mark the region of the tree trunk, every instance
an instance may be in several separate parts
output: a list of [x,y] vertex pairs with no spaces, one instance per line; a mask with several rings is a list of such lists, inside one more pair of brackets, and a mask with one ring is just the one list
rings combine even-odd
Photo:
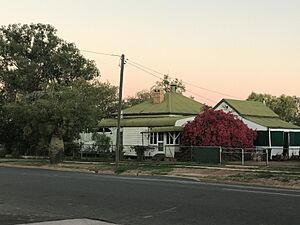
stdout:
[[63,140],[60,136],[53,134],[50,142],[49,149],[49,154],[50,162],[51,164],[55,164],[63,162],[64,150],[64,144]]

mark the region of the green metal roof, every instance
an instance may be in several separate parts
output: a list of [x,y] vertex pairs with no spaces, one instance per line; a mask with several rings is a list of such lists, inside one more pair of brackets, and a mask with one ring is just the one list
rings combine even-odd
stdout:
[[190,98],[178,93],[174,92],[167,92],[164,97],[164,101],[161,103],[156,104],[152,102],[152,100],[147,101],[134,106],[124,110],[123,113],[124,116],[131,115],[153,115],[158,114],[163,115],[167,114],[188,115],[195,115],[202,111],[204,105]]
[[264,104],[260,102],[256,101],[235,100],[231,99],[224,99],[220,102],[224,101],[230,106],[237,111],[240,115],[245,116],[253,116],[272,117],[277,117],[279,116],[268,107]]
[[300,129],[300,127],[297,126],[291,123],[289,123],[280,119],[279,116],[263,103],[256,101],[237,100],[229,99],[224,99],[214,107],[216,108],[223,102],[225,102],[232,108],[242,117],[260,125],[266,127],[270,128],[291,129]]
[[277,117],[262,117],[248,116],[244,116],[244,118],[256,123],[263,126],[270,128],[274,128],[291,129],[300,129],[300,127],[288,122],[284,121]]
[[[175,117],[164,117],[144,118],[127,118],[121,119],[121,126],[124,127],[156,127],[171,126],[175,126],[176,121],[181,119],[188,118],[188,117],[181,116],[177,116]],[[99,124],[99,127],[116,127],[117,125],[117,119],[102,119]]]

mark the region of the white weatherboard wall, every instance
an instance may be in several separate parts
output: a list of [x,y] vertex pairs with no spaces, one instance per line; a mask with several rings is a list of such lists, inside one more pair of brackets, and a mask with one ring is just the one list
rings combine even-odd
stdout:
[[[142,145],[142,132],[144,132],[148,130],[148,128],[146,127],[124,127],[123,130],[123,145]],[[147,140],[144,140],[144,144],[145,144]]]
[[187,123],[194,120],[195,118],[195,116],[187,118],[183,119],[180,119],[175,122],[175,126],[185,126],[186,124]]
[[[146,127],[124,127],[123,130],[123,147],[124,155],[131,156],[136,156],[136,154],[134,150],[130,147],[137,145],[148,145],[148,139],[146,139],[145,134],[142,139],[142,132],[145,132],[149,129]],[[144,142],[143,144],[143,140],[144,138]]]

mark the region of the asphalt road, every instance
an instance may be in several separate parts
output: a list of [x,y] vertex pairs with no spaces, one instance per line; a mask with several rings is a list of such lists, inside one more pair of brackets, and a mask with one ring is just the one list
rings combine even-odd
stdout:
[[170,224],[175,225],[201,224],[244,225],[252,224],[267,225],[300,225],[300,190],[293,190],[214,184],[208,184],[186,180],[151,177],[138,177],[106,176],[95,174],[53,171],[37,169],[29,169],[0,167],[0,224],[5,225],[62,219],[83,218],[97,219],[127,225],[166,225]]

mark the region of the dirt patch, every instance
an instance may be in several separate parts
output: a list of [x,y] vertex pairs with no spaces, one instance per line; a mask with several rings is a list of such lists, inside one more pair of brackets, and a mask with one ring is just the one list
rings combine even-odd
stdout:
[[219,177],[235,175],[236,174],[240,172],[238,171],[223,170],[215,169],[201,169],[183,168],[176,168],[170,173],[173,175],[179,175],[192,176],[203,177],[201,178],[210,177]]
[[188,177],[200,180],[205,180],[212,181],[229,183],[248,184],[252,184],[266,186],[272,186],[289,188],[300,189],[300,178],[299,174],[289,174],[271,173],[267,171],[259,172],[254,171],[252,172],[247,172],[236,170],[212,169],[199,169],[181,168],[177,168],[172,171],[167,175],[183,177]]

